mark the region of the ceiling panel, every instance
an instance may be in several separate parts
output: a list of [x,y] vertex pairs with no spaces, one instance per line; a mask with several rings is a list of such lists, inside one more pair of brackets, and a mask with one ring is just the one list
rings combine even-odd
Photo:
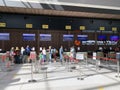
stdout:
[[81,17],[98,18],[103,18],[116,19],[120,19],[120,4],[119,0],[105,0],[101,2],[101,0],[0,0],[0,12],[15,13],[32,14],[48,15],[65,16]]
[[4,6],[3,0],[0,0],[0,6]]
[[43,9],[41,5],[39,4],[41,3],[30,3],[32,7],[37,8]]
[[87,4],[92,6],[92,4],[94,8],[94,4],[96,7],[97,5],[102,7],[103,6],[116,7],[120,7],[120,0],[68,0],[70,1],[66,0],[59,0],[57,1],[63,2],[76,3]]
[[11,7],[25,7],[24,4],[21,3],[21,1],[16,1],[4,0],[5,5]]
[[52,8],[51,5],[57,5],[62,6],[63,5],[70,6],[85,7],[100,8],[107,9],[120,10],[120,1],[118,0],[101,0],[103,1],[99,0],[1,0],[4,1],[5,1],[8,7],[9,6],[15,6],[16,7],[18,3],[18,6],[23,7],[25,6],[21,4],[21,1],[24,2],[28,7],[30,3],[31,4],[38,4],[36,3],[45,4]]
[[103,14],[97,13],[83,12],[79,12],[73,11],[75,12],[71,11],[65,11],[51,10],[43,9],[45,10],[41,9],[28,8],[24,8],[12,7],[2,7],[1,5],[0,10],[1,12],[14,13],[30,14],[36,14],[45,15],[49,15],[64,16],[68,16],[79,17],[83,17],[96,18],[100,18],[115,19],[120,19],[120,14],[116,15],[117,14]]

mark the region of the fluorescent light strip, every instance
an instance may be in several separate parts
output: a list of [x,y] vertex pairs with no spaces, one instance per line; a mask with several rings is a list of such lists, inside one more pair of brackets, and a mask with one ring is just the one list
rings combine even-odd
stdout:
[[[97,5],[87,4],[76,3],[62,2],[54,0],[48,1],[50,0],[29,0],[28,2],[33,3],[37,3],[48,4],[63,5],[70,6],[85,7],[94,8],[109,9],[116,10],[120,10],[120,7],[110,6]],[[10,1],[19,1],[21,0],[9,0]],[[26,0],[22,0],[21,1],[26,2],[27,2]]]

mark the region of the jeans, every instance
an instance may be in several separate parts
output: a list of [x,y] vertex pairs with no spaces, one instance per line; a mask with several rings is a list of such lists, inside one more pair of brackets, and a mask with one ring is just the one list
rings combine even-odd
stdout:
[[63,56],[64,55],[60,54],[60,60],[62,63]]
[[43,55],[44,63],[46,60],[46,55]]

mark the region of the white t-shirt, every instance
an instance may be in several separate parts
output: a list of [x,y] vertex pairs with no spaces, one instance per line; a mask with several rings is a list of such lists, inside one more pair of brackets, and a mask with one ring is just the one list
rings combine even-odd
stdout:
[[44,48],[42,51],[43,56],[44,55],[46,55],[46,50]]

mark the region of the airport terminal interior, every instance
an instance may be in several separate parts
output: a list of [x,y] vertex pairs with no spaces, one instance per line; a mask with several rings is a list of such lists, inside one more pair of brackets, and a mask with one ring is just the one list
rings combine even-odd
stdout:
[[119,0],[103,0],[105,1],[97,0],[0,0],[0,90],[120,90],[120,4]]

